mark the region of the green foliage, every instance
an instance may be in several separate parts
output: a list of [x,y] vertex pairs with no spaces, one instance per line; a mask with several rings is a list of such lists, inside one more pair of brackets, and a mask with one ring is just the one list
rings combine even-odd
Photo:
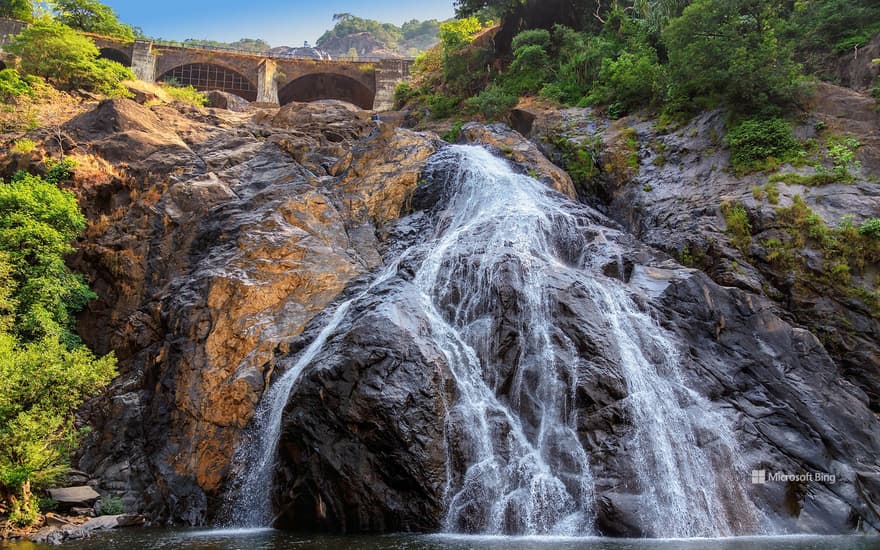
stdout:
[[747,212],[743,206],[738,204],[733,205],[726,203],[722,205],[722,212],[724,216],[728,233],[731,237],[732,244],[744,252],[747,252],[752,241],[751,232],[751,224]]
[[119,21],[114,11],[109,7],[96,0],[53,0],[54,10],[57,20],[61,23],[78,30],[115,38],[127,41],[132,41],[136,38],[133,28]]
[[503,119],[518,102],[518,96],[507,91],[502,86],[495,84],[491,84],[477,96],[468,99],[464,102],[469,110],[480,114],[487,120],[492,121]]
[[456,121],[450,129],[440,137],[445,141],[452,143],[456,143],[460,137],[462,128],[463,128],[464,124],[462,121]]
[[446,51],[448,52],[457,50],[472,42],[474,35],[481,30],[483,26],[478,18],[474,17],[468,17],[466,18],[453,20],[442,23],[439,28],[439,34],[441,43]]
[[134,79],[133,73],[118,63],[100,58],[98,49],[89,38],[61,23],[44,18],[36,22],[17,36],[6,48],[9,52],[19,56],[21,67],[25,73],[44,77],[59,86],[66,86],[72,88],[83,87],[110,95],[123,93],[119,83],[124,79]]
[[263,53],[271,49],[271,45],[264,40],[251,38],[243,38],[233,42],[223,42],[211,40],[199,39],[186,39],[181,44],[186,47],[205,48],[213,48],[239,50],[247,52],[258,53]]
[[25,138],[23,138],[16,141],[11,148],[10,152],[14,154],[19,154],[21,155],[28,154],[35,150],[37,144],[32,140]]
[[46,162],[47,172],[44,179],[49,183],[56,185],[62,182],[72,179],[76,162],[71,158],[67,157],[59,161],[50,160]]
[[804,60],[808,69],[821,75],[829,77],[835,72],[838,56],[845,54],[851,54],[856,47],[865,45],[874,36],[880,32],[880,5],[874,0],[799,0],[795,5],[787,30],[787,35],[796,44],[798,56]]
[[404,23],[399,27],[393,24],[380,22],[373,20],[360,18],[348,13],[334,14],[335,24],[334,28],[326,32],[318,39],[317,44],[319,48],[326,47],[335,40],[362,33],[368,33],[385,49],[408,55],[426,50],[437,43],[440,23],[436,20],[427,20],[423,21],[411,20]]
[[125,505],[123,500],[118,497],[105,497],[100,500],[99,511],[100,509],[100,515],[117,515],[125,513]]
[[649,48],[635,53],[624,51],[616,59],[604,58],[598,77],[599,81],[588,99],[592,103],[616,103],[626,110],[630,110],[640,106],[648,106],[663,95],[666,84],[666,73],[664,68],[659,65],[655,52]]
[[35,7],[33,0],[0,0],[0,17],[4,17],[18,20],[28,22],[32,21]]
[[74,413],[81,403],[107,384],[115,374],[115,358],[111,355],[98,359],[74,337],[71,331],[73,315],[93,295],[78,276],[70,272],[64,263],[64,256],[73,250],[70,243],[84,230],[85,222],[73,196],[38,177],[19,173],[12,182],[0,185],[0,358],[0,460],[0,493],[6,497],[12,524],[27,525],[35,522],[39,506],[31,491],[43,488],[57,480],[66,470],[69,455],[83,433],[74,426]]
[[855,178],[852,171],[861,169],[861,164],[856,158],[856,151],[861,145],[858,141],[850,137],[831,136],[827,144],[827,162],[832,165],[830,169],[821,163],[817,163],[814,174],[805,175],[790,173],[775,174],[770,177],[770,181],[809,186],[818,186],[839,183],[848,184],[853,182]]
[[181,86],[166,82],[162,84],[163,89],[169,94],[174,101],[178,101],[192,105],[200,108],[205,107],[209,104],[209,100],[206,94],[198,90],[194,87],[190,85],[186,86]]
[[72,193],[58,189],[55,185],[40,178],[19,172],[11,183],[0,184],[0,250],[6,254],[17,293],[15,310],[16,334],[23,342],[49,337],[75,343],[77,339],[73,332],[74,314],[94,297],[79,275],[72,273],[65,264],[64,257],[74,251],[70,243],[85,229],[85,219],[79,211],[75,198]]
[[461,98],[457,97],[452,97],[437,93],[429,95],[425,98],[432,118],[437,119],[443,119],[448,118],[454,115],[458,112],[461,102]]
[[663,33],[663,40],[669,52],[669,69],[674,92],[688,99],[715,98],[725,101],[730,107],[745,113],[759,113],[792,103],[799,89],[800,67],[793,61],[792,48],[778,37],[781,22],[774,2],[766,0],[695,0],[684,11],[681,17],[673,20]]
[[876,239],[880,239],[880,218],[871,218],[866,220],[865,220],[859,228],[859,234],[870,237]]
[[802,150],[800,145],[793,135],[790,125],[784,120],[777,118],[770,119],[749,119],[742,122],[728,133],[726,140],[730,147],[732,164],[737,173],[742,173],[762,169],[775,162],[782,162],[798,157]]
[[40,83],[38,78],[25,76],[23,78],[18,71],[14,69],[3,69],[0,73],[0,101],[7,102],[15,98],[24,96],[34,98],[38,96],[40,91]]

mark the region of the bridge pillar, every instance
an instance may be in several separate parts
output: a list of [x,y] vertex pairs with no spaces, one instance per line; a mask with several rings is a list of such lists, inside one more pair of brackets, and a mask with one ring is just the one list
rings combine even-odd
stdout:
[[136,40],[133,46],[132,55],[132,69],[138,79],[147,82],[154,82],[156,78],[156,57],[152,50],[152,42],[143,40]]
[[278,82],[276,77],[277,73],[277,65],[275,61],[271,59],[264,59],[259,66],[257,89],[257,102],[278,105],[279,103]]
[[380,63],[375,75],[376,81],[376,92],[374,102],[374,110],[389,110],[393,109],[394,101],[394,93],[398,84],[409,79],[409,73],[412,62],[408,60],[392,59],[384,59]]

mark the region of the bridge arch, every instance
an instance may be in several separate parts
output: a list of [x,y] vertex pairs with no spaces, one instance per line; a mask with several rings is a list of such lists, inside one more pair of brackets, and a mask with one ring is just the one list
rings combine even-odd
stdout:
[[114,48],[104,47],[99,49],[101,58],[108,59],[119,63],[126,67],[130,67],[132,64],[132,60],[130,56],[124,52]]
[[335,99],[349,102],[363,109],[372,109],[375,98],[375,91],[361,82],[348,76],[331,73],[310,73],[295,79],[284,86],[279,92],[279,103],[283,105],[293,102],[308,102],[327,99]]
[[257,87],[246,77],[234,69],[215,63],[189,63],[174,67],[164,72],[157,80],[161,82],[173,81],[183,86],[190,85],[201,91],[219,90],[237,95],[250,101],[257,101]]

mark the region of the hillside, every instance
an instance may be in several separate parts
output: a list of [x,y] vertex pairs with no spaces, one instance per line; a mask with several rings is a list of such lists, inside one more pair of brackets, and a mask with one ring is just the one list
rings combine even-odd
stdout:
[[401,26],[360,18],[350,14],[337,14],[333,16],[336,22],[335,26],[323,34],[317,41],[317,47],[328,52],[334,56],[389,57],[414,57],[419,53],[433,46],[438,42],[439,22],[435,20],[420,21],[414,20],[405,23]]

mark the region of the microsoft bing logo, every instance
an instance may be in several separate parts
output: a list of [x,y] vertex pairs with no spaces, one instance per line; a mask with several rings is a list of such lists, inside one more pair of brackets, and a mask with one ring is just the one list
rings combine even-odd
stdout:
[[766,470],[753,470],[751,473],[751,484],[766,484],[767,480]]

